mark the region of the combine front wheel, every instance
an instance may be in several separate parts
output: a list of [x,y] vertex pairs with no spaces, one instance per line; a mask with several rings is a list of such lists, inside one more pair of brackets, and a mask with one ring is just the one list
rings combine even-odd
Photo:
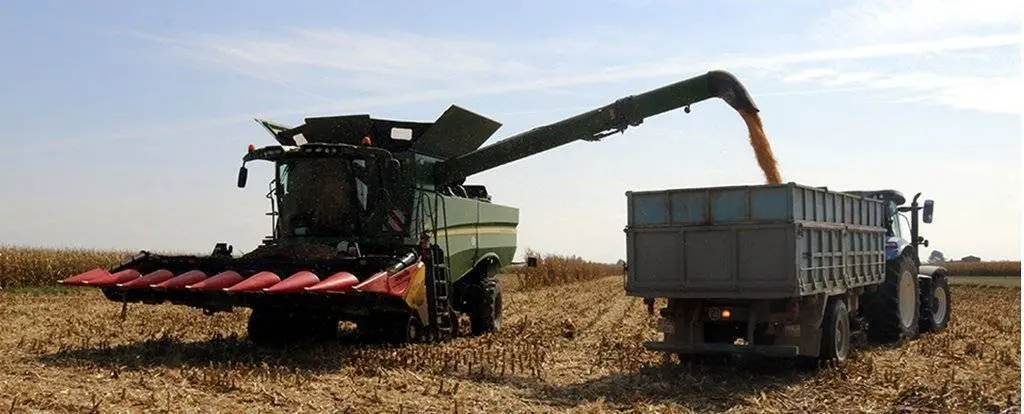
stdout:
[[382,327],[385,331],[382,335],[387,342],[398,345],[402,344],[420,342],[424,337],[424,329],[419,319],[414,312],[385,316],[381,319],[383,323]]
[[301,340],[328,340],[336,338],[338,323],[336,318],[321,316],[304,315],[281,309],[265,308],[254,308],[248,322],[248,336],[251,341],[259,344],[280,343]]

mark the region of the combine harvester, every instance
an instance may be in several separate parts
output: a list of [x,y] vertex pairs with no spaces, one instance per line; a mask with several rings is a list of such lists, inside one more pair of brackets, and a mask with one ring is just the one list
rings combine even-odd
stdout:
[[269,193],[273,231],[255,251],[233,258],[231,246],[220,242],[209,256],[166,256],[145,252],[111,269],[97,269],[64,279],[60,284],[99,287],[109,300],[125,303],[173,303],[202,309],[208,314],[244,306],[253,309],[248,324],[249,339],[258,342],[334,337],[340,320],[355,321],[360,330],[392,342],[443,339],[458,331],[458,313],[468,314],[474,335],[500,329],[503,297],[496,276],[501,267],[510,264],[516,249],[517,208],[493,203],[484,186],[464,184],[466,177],[578,140],[594,141],[642,123],[645,118],[718,97],[749,119],[758,112],[742,84],[728,72],[713,71],[621,100],[605,106],[480,147],[501,124],[453,105],[432,123],[375,119],[365,115],[306,118],[304,124],[292,128],[260,120],[280,144],[256,149],[250,145],[239,172],[238,187],[245,187],[248,174],[244,163],[259,160],[271,162],[276,166]]

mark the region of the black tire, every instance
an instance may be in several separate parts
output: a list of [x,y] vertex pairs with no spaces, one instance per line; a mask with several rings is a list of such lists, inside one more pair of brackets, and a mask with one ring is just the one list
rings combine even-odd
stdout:
[[469,314],[471,331],[473,335],[482,335],[487,333],[500,331],[502,319],[502,292],[500,284],[496,277],[498,266],[492,265],[487,267],[486,273],[472,285],[473,294],[469,304],[470,310]]
[[302,315],[293,314],[284,310],[265,308],[254,308],[250,315],[247,328],[249,341],[259,344],[279,344],[288,342],[308,340],[327,340],[336,339],[338,323],[338,319],[330,317]]
[[933,275],[932,279],[927,285],[926,300],[924,301],[927,305],[921,315],[920,326],[921,332],[936,332],[944,330],[948,325],[950,314],[951,316],[951,296],[947,278],[942,274]]
[[833,297],[828,302],[822,323],[822,340],[819,355],[819,360],[844,364],[851,352],[851,321],[847,305],[841,297]]
[[[871,303],[865,310],[868,315],[868,337],[874,341],[884,343],[891,343],[903,340],[917,338],[919,331],[920,307],[918,303],[920,296],[920,286],[917,276],[917,268],[911,258],[906,256],[902,256],[889,262],[886,267],[886,279],[872,297]],[[901,303],[900,297],[901,289],[901,283],[904,289],[911,289],[902,296],[913,303]]]
[[252,342],[259,344],[267,344],[280,342],[280,330],[287,327],[279,316],[272,312],[261,308],[256,308],[251,311],[248,321],[247,328],[248,339]]
[[388,342],[396,345],[419,342],[424,336],[424,329],[414,311],[407,314],[400,314],[388,317],[388,323],[386,324],[388,331],[383,334]]
[[371,343],[383,343],[397,345],[419,342],[424,338],[425,330],[415,312],[411,311],[407,313],[395,313],[381,314],[363,318],[356,324],[363,338]]

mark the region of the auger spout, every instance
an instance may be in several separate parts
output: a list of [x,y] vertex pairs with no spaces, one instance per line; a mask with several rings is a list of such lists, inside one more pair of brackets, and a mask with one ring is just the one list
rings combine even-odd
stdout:
[[627,127],[639,125],[646,118],[683,107],[689,112],[689,105],[715,97],[719,98],[741,113],[757,113],[758,109],[746,89],[735,76],[728,72],[717,70],[639,94],[622,98],[608,105],[557,122],[532,129],[471,152],[438,163],[435,167],[435,185],[446,185],[457,182],[471,175],[497,167],[578,140],[595,141],[612,134],[624,131]]

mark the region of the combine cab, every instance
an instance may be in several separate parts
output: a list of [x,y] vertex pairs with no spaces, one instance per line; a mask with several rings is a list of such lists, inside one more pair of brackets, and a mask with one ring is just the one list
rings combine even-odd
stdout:
[[502,293],[496,277],[499,269],[511,263],[515,251],[518,208],[493,204],[485,186],[464,184],[466,177],[578,140],[594,141],[640,124],[648,117],[717,97],[748,117],[758,112],[743,86],[728,72],[714,71],[619,100],[605,106],[512,136],[487,147],[480,147],[501,124],[453,105],[433,123],[387,120],[358,115],[307,118],[298,128],[257,120],[280,144],[259,148],[249,146],[238,175],[238,187],[245,187],[248,177],[247,162],[262,161],[274,163],[274,179],[269,183],[273,232],[258,249],[236,258],[224,243],[207,256],[163,256],[145,252],[112,269],[97,269],[62,280],[62,284],[99,287],[111,301],[155,304],[165,302],[196,307],[210,313],[241,307],[252,308],[248,331],[254,341],[334,336],[339,320],[355,321],[362,330],[398,342],[448,337],[458,330],[458,312],[469,316],[472,333],[481,334],[501,328]]

